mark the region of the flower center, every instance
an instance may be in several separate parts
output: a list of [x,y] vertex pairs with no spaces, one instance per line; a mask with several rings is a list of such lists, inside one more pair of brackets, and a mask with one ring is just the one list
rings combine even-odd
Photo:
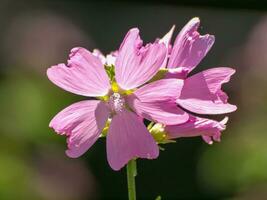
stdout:
[[114,93],[110,96],[109,101],[109,105],[112,111],[113,112],[117,113],[122,111],[125,107],[125,100],[122,96],[122,95],[118,93]]

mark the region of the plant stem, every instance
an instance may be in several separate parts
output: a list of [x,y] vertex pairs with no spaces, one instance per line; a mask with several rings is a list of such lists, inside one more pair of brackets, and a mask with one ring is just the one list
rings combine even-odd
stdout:
[[135,180],[135,176],[137,176],[136,161],[137,160],[133,159],[129,161],[127,165],[127,174],[128,190],[128,196],[129,200],[136,200],[136,195]]

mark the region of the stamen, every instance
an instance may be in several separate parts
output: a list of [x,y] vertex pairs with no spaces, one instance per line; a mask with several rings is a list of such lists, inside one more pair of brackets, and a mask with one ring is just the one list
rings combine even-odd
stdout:
[[125,101],[123,97],[118,93],[114,93],[110,96],[109,103],[110,107],[112,111],[113,112],[117,113],[122,111],[125,107]]

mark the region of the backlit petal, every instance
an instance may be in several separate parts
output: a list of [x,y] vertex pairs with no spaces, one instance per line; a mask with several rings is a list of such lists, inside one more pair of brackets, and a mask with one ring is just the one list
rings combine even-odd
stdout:
[[171,41],[172,37],[175,27],[175,25],[173,25],[169,32],[164,35],[165,36],[158,40],[159,43],[163,43],[166,47],[167,51],[164,61],[161,67],[161,68],[165,68],[167,64],[168,59],[170,55],[172,47],[171,46]]
[[53,66],[47,70],[47,75],[50,80],[55,84],[61,88],[67,91],[80,95],[93,97],[94,96],[103,96],[107,94],[110,88],[109,79],[105,71],[104,67],[99,58],[83,48],[73,48],[70,54],[70,58],[67,65],[63,64],[60,64]]
[[186,70],[188,73],[194,69],[205,56],[208,52],[212,46],[215,40],[215,36],[211,35],[208,34],[201,36],[197,30],[199,26],[200,22],[199,18],[193,18],[187,23],[181,31],[176,38],[170,57],[168,64],[168,68],[180,68]]
[[123,41],[118,52],[118,55],[116,59],[115,66],[115,70],[116,80],[118,84],[121,88],[126,90],[135,88],[145,83],[151,79],[157,72],[162,65],[165,58],[166,52],[166,48],[164,44],[160,44],[156,42],[153,44],[149,44],[142,48],[142,41],[139,35],[139,31],[137,28],[133,28],[128,32]]

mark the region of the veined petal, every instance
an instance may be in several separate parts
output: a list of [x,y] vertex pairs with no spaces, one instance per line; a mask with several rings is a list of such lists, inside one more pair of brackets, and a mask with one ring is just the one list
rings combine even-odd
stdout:
[[175,101],[180,95],[184,84],[184,80],[178,79],[162,79],[150,83],[143,86],[137,89],[134,93],[138,98],[140,101],[144,102],[159,101],[157,102],[168,101]]
[[214,68],[201,72],[186,79],[180,96],[177,100],[177,103],[184,108],[192,112],[200,114],[222,114],[232,112],[238,108],[236,106],[228,103],[227,102],[228,97],[221,89],[222,84],[228,82],[231,76],[235,73],[234,69],[223,67],[218,68]]
[[168,64],[168,68],[181,68],[189,72],[193,70],[205,56],[208,52],[212,46],[215,40],[215,36],[211,35],[208,34],[201,36],[197,30],[199,26],[200,22],[199,18],[193,18],[187,23],[181,31],[176,38],[170,57]]
[[175,28],[175,25],[173,25],[169,32],[164,35],[165,36],[158,40],[158,43],[162,43],[166,46],[167,52],[165,58],[161,67],[161,68],[165,68],[167,64],[168,59],[171,52],[171,48],[172,48],[170,43],[171,43],[172,36]]
[[153,77],[157,72],[161,66],[165,58],[166,52],[166,48],[164,44],[155,43],[153,44],[149,44],[142,48],[142,41],[139,35],[139,31],[137,28],[133,28],[128,32],[123,41],[121,45],[116,59],[115,66],[115,72],[116,80],[119,86],[123,89],[127,90],[135,88],[145,83]]
[[154,159],[158,157],[159,153],[159,149],[156,143],[151,135],[148,131],[140,118],[135,114],[129,111],[125,110],[113,116],[107,136],[107,155],[109,164],[113,170],[120,170],[124,165],[128,163],[128,161],[134,158],[141,158]]
[[166,33],[160,40],[159,38],[159,43],[161,43],[166,44],[164,45],[168,48],[170,44],[171,40],[175,27],[175,25],[173,25],[171,29],[170,29],[168,33]]
[[202,136],[205,142],[209,143],[207,144],[213,144],[212,140],[218,141],[219,142],[220,141],[221,131],[225,130],[227,121],[228,121],[228,117],[226,117],[221,121],[219,122],[214,120],[203,118],[196,117],[191,115],[189,119],[185,124],[166,126],[165,129],[166,130],[168,139],[171,139],[183,137],[189,137]]
[[80,95],[93,97],[94,96],[103,96],[107,94],[110,88],[109,78],[106,73],[103,65],[100,59],[85,49],[79,47],[71,50],[70,57],[67,65],[63,64],[60,64],[53,66],[47,70],[47,75],[50,80],[55,84],[61,88],[67,91]]
[[109,112],[108,107],[103,102],[96,100],[84,100],[86,101],[81,101],[73,104],[63,110],[54,117],[50,122],[49,126],[55,130],[58,134],[67,136],[68,149],[66,153],[69,157],[73,157],[73,158],[81,156],[84,153],[93,145],[98,138],[102,130],[103,129],[108,118]]
[[181,109],[177,107],[175,101],[180,95],[181,90],[183,86],[183,80],[175,79],[163,79],[148,84],[138,89],[131,95],[127,97],[127,103],[138,115],[151,121],[157,122],[170,125],[183,123],[187,121],[189,116],[186,112]]

